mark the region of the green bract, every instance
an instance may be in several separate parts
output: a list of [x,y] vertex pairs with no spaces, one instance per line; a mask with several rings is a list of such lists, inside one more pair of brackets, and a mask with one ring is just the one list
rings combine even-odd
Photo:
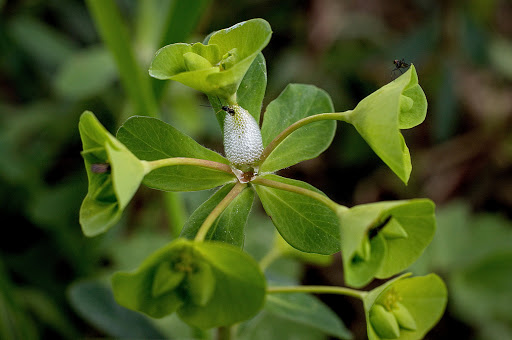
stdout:
[[233,246],[224,243],[210,242],[195,242],[184,239],[178,239],[149,256],[137,270],[131,273],[119,272],[112,277],[112,285],[115,298],[122,306],[142,312],[152,317],[159,318],[177,312],[181,319],[191,325],[201,328],[207,328],[230,325],[249,318],[255,314],[262,308],[265,294],[265,279],[257,264],[250,256]]
[[272,33],[269,23],[262,19],[252,19],[235,25],[229,28],[218,31],[211,36],[207,45],[201,43],[189,44],[178,43],[169,45],[162,48],[156,53],[149,70],[150,75],[159,79],[168,79],[175,80],[209,95],[218,96],[227,100],[234,96],[245,74],[260,51],[268,44]]
[[387,282],[381,286],[369,292],[363,299],[367,323],[368,340],[393,339],[412,340],[421,339],[438,321],[444,312],[447,301],[447,289],[442,280],[436,274],[431,274],[421,277],[407,277],[411,274],[406,274]]
[[341,245],[345,281],[349,286],[362,287],[374,278],[387,278],[405,269],[413,263],[420,255],[433,238],[436,228],[433,202],[427,199],[415,199],[407,201],[383,202],[360,205],[347,210],[340,210],[338,214],[341,234]]
[[120,142],[115,138],[101,125],[92,112],[85,111],[80,118],[79,129],[83,145],[82,155],[84,160],[89,183],[87,195],[82,204],[80,211],[80,224],[85,235],[94,236],[106,231],[119,220],[123,210],[137,190],[146,172],[144,165]]
[[375,152],[403,182],[407,183],[412,169],[409,151],[399,129],[409,129],[423,122],[426,116],[427,104],[425,95],[418,83],[418,79],[415,68],[412,64],[410,69],[394,81],[384,86],[362,100],[356,107],[351,114],[347,116],[346,121],[352,124]]

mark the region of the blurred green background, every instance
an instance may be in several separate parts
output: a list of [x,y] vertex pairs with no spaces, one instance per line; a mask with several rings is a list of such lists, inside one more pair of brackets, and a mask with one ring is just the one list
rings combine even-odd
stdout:
[[[282,171],[282,175],[310,182],[339,203],[349,206],[381,200],[428,197],[437,203],[438,229],[435,240],[412,269],[417,275],[433,271],[444,277],[449,289],[449,304],[444,317],[428,335],[427,339],[512,339],[512,2],[506,0],[430,1],[243,0],[115,1],[0,0],[0,204],[3,234],[0,238],[0,339],[147,338],[207,338],[212,334],[189,328],[172,316],[156,322],[116,306],[107,285],[108,275],[115,270],[135,268],[144,257],[173,238],[188,215],[212,192],[169,194],[141,188],[118,226],[103,236],[89,239],[82,235],[77,215],[87,187],[77,126],[80,113],[91,109],[112,134],[131,115],[156,115],[212,149],[222,152],[220,129],[205,97],[179,84],[150,79],[147,69],[155,50],[169,43],[202,41],[208,33],[257,16],[268,20],[275,34],[264,52],[267,61],[268,85],[264,106],[277,96],[289,82],[313,84],[329,92],[338,111],[350,110],[364,97],[393,79],[393,59],[414,63],[430,105],[425,123],[404,134],[412,155],[413,170],[409,186],[405,186],[384,165],[350,126],[340,123],[333,146],[318,158]],[[343,285],[341,262],[337,255],[330,265],[304,264],[287,258],[277,262],[269,269],[278,277],[306,284]],[[250,325],[265,324],[266,332],[248,326],[243,339],[324,339],[329,335],[291,321],[263,315]],[[320,298],[338,314],[357,339],[364,339],[366,327],[360,301],[326,294]],[[259,259],[271,243],[273,228],[257,202],[247,230],[246,249]]]

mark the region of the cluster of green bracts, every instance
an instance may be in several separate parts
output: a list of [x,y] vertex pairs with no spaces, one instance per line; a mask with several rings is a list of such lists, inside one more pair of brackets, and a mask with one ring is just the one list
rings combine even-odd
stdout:
[[341,251],[346,284],[357,289],[375,278],[385,279],[404,271],[421,255],[435,233],[434,203],[427,199],[374,203],[347,208],[332,201],[324,194],[309,184],[275,175],[276,171],[318,156],[330,145],[334,137],[337,120],[352,124],[377,154],[404,182],[408,181],[411,170],[410,155],[400,130],[420,124],[425,118],[427,103],[413,66],[399,78],[366,97],[352,110],[336,113],[327,92],[310,85],[291,84],[266,109],[261,130],[257,124],[266,84],[265,62],[261,52],[271,38],[271,28],[265,20],[253,19],[214,33],[205,44],[173,44],[159,49],[150,67],[150,74],[154,77],[179,81],[208,95],[223,131],[226,157],[203,147],[188,136],[156,118],[132,117],[123,124],[114,138],[89,111],[82,115],[79,126],[83,144],[83,155],[89,180],[89,191],[81,207],[80,222],[85,235],[94,236],[106,231],[118,222],[123,211],[142,182],[153,189],[168,191],[192,191],[221,187],[192,214],[183,227],[181,236],[153,254],[133,273],[115,273],[112,279],[113,294],[121,305],[157,318],[176,312],[188,324],[202,328],[225,326],[249,319],[263,309],[266,294],[280,295],[297,292],[347,294],[362,299],[365,308],[370,339],[420,339],[440,319],[446,304],[446,287],[435,274],[413,278],[403,275],[369,292],[339,287],[268,287],[262,270],[269,263],[259,264],[243,251],[245,225],[256,193],[280,235],[295,251],[277,247],[277,253],[311,253],[329,255]]

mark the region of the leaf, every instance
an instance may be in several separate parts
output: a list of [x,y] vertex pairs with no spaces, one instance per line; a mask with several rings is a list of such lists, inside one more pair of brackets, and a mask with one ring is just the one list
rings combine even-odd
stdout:
[[281,236],[279,233],[275,232],[274,248],[277,248],[282,256],[296,259],[304,263],[312,264],[318,266],[326,266],[330,265],[333,261],[333,256],[329,255],[324,255],[312,253],[306,253],[298,250],[289,245]]
[[90,13],[95,22],[98,31],[105,44],[112,55],[117,66],[122,84],[131,101],[133,102],[135,113],[139,115],[157,116],[158,108],[151,86],[150,79],[142,71],[135,57],[127,27],[114,0],[95,1],[89,0],[86,3]]
[[[329,95],[324,91],[312,85],[290,84],[285,89],[277,98],[268,105],[264,117],[262,128],[262,136],[264,146],[268,145],[275,137],[290,125],[303,118],[321,113],[327,113],[335,111]],[[325,120],[312,123],[295,131],[279,144],[263,163],[259,170],[263,172],[273,172],[316,157],[328,148],[334,137],[336,129],[336,120]]]
[[62,96],[75,100],[90,97],[103,91],[115,80],[117,73],[113,60],[109,53],[102,48],[90,48],[74,54],[61,66],[56,76],[54,85],[58,93]]
[[20,48],[37,63],[44,67],[54,68],[67,60],[76,48],[76,42],[68,38],[65,33],[54,28],[50,25],[31,17],[23,15],[18,15],[8,22],[9,35]]
[[254,60],[243,78],[237,91],[237,100],[238,104],[247,110],[255,118],[256,122],[260,123],[260,116],[267,83],[267,77],[266,62],[262,53],[260,51]]
[[[339,243],[339,232],[337,218],[335,213],[323,204],[312,198],[299,194],[260,185],[254,185],[260,199],[266,212],[271,218],[274,224],[284,240],[297,249],[306,252],[328,255],[332,254],[340,250]],[[283,183],[293,185],[317,192],[322,193],[319,190],[308,184],[300,181],[289,179],[275,175],[266,175],[260,177]]]
[[104,332],[110,336],[118,338],[166,338],[146,317],[118,305],[115,300],[109,288],[99,281],[90,280],[75,283],[71,285],[68,291],[68,298],[73,308],[77,311],[80,316],[95,327]]
[[[122,212],[132,198],[139,186],[145,173],[144,165],[130,151],[107,131],[96,118],[92,112],[85,111],[80,118],[79,128],[83,146],[82,156],[84,160],[89,182],[87,194],[80,209],[80,223],[85,236],[94,236],[104,232],[114,225],[120,218]],[[93,166],[101,165],[106,167],[101,172],[93,171]]]
[[[254,191],[250,189],[245,189],[238,195],[220,215],[212,225],[205,238],[207,240],[224,242],[242,248],[244,244],[245,231],[244,231],[254,198]],[[199,207],[194,211],[183,227],[180,237],[191,239],[195,237],[201,225],[211,212],[229,192],[233,188],[234,184],[228,184],[220,189]]]
[[410,277],[406,274],[385,283],[369,292],[363,299],[367,324],[368,340],[378,340],[383,339],[378,336],[374,327],[369,321],[369,315],[374,305],[380,305],[389,307],[393,307],[396,303],[400,303],[408,312],[416,324],[416,330],[411,330],[401,327],[399,330],[400,335],[397,339],[403,340],[418,339],[422,339],[425,335],[439,320],[443,314],[447,303],[447,290],[443,281],[436,274],[431,274],[420,277]]
[[165,46],[156,53],[149,70],[150,75],[159,79],[169,79],[177,81],[194,88],[211,96],[218,96],[225,99],[230,98],[236,93],[242,79],[258,54],[268,43],[272,32],[269,23],[262,19],[253,19],[236,24],[229,28],[215,32],[211,36],[207,45],[197,43],[192,45],[179,43]]
[[[204,159],[226,164],[229,162],[218,154],[202,146],[186,135],[160,120],[148,117],[130,117],[118,130],[117,136],[135,155],[141,159],[149,161],[175,157],[184,157]],[[235,176],[222,171],[188,165],[166,167],[154,170],[145,177],[143,183],[151,188],[168,191],[191,191],[209,189],[234,181]]]
[[[237,99],[238,105],[247,110],[259,125],[261,109],[267,83],[266,63],[262,53],[260,52],[252,63],[244,77],[237,91]],[[222,132],[224,132],[224,124],[226,113],[222,108],[222,106],[227,105],[227,101],[217,96],[208,96],[209,101],[213,109]]]
[[379,89],[362,100],[350,114],[346,117],[346,121],[353,125],[374,151],[404,183],[407,183],[412,169],[409,151],[399,129],[409,129],[421,123],[426,117],[427,103],[425,95],[418,83],[418,78],[413,64],[408,71],[392,82]]
[[[429,199],[414,199],[416,200],[383,202],[360,205],[347,210],[342,210],[338,213],[341,233],[341,247],[343,254],[343,265],[346,284],[355,287],[360,287],[371,281],[374,277],[381,278],[386,278],[396,274],[405,269],[417,259],[432,240],[436,228],[434,212],[434,205]],[[370,258],[367,262],[357,256],[358,248],[365,238],[370,238]],[[399,237],[388,228],[397,228],[406,233]]]
[[[190,325],[201,328],[209,328],[230,325],[248,319],[257,313],[262,307],[265,295],[265,279],[259,268],[258,264],[248,255],[236,247],[224,243],[214,242],[194,242],[181,238],[162,248],[146,259],[136,271],[131,273],[119,272],[113,276],[112,283],[115,297],[118,302],[125,307],[145,313],[153,317],[159,318],[177,311],[181,319]],[[186,277],[176,289],[155,297],[151,293],[155,272],[160,265],[166,262],[174,265],[181,270],[186,271]],[[212,277],[207,280],[195,280],[192,286],[187,283],[193,270],[197,266],[208,266],[211,270]],[[196,295],[200,293],[200,297],[191,298],[191,294]],[[213,294],[208,290],[214,285]],[[200,300],[200,305],[196,299]]]
[[463,319],[473,323],[484,324],[496,320],[512,321],[512,306],[510,302],[512,299],[512,293],[510,290],[512,283],[512,253],[509,242],[509,248],[498,250],[453,273],[450,282],[450,286],[452,293],[452,300],[455,312]]
[[319,330],[327,334],[343,339],[351,339],[352,335],[335,313],[319,300],[313,296],[308,294],[299,294],[287,293],[285,294],[269,294],[266,301],[265,310],[274,316],[279,317],[293,321],[299,324],[305,325]]

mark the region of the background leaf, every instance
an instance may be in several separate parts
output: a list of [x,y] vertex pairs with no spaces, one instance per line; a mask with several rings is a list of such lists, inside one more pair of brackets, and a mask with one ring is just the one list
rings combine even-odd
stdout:
[[57,92],[62,96],[71,99],[80,99],[89,97],[98,94],[106,89],[117,78],[117,72],[115,64],[110,54],[104,48],[90,48],[76,53],[65,62],[60,68],[55,80],[55,87]]
[[69,288],[68,297],[72,305],[79,314],[86,320],[94,326],[112,337],[129,338],[137,337],[144,338],[163,338],[165,337],[152,323],[148,318],[136,312],[127,309],[118,305],[113,296],[111,291],[105,284],[100,281],[89,280],[75,283]]
[[[245,235],[245,228],[247,221],[254,199],[254,192],[251,188],[246,188],[236,197],[220,215],[212,225],[207,234],[205,240],[219,241],[243,248]],[[233,188],[234,184],[227,184],[221,188],[199,207],[194,211],[183,227],[180,237],[191,239],[195,237],[201,225],[211,212],[229,192]]]
[[110,52],[113,56],[117,66],[123,86],[134,106],[135,114],[142,115],[156,116],[158,109],[149,78],[146,74],[140,67],[135,57],[131,44],[128,30],[115,1],[111,0],[100,1],[88,0],[86,3],[94,19],[99,32],[103,40]]
[[[330,96],[324,91],[312,85],[289,84],[279,96],[267,106],[264,116],[262,127],[262,136],[264,146],[268,145],[277,135],[290,125],[301,119],[315,114],[333,112],[334,108]],[[261,172],[271,172],[291,166],[305,160],[314,158],[327,149],[333,140],[336,129],[336,120],[326,120],[319,122],[312,123],[295,131],[282,142],[268,157],[259,168]]]
[[302,324],[319,330],[332,336],[342,339],[351,339],[352,335],[335,313],[331,310],[319,300],[313,296],[308,294],[268,294],[265,308],[270,314]]
[[[186,135],[180,132],[171,126],[157,119],[148,117],[132,117],[121,126],[117,134],[118,138],[140,159],[149,161],[174,157],[186,157],[210,160],[226,164],[228,163],[226,159],[213,151],[205,148]],[[191,191],[208,189],[234,181],[234,176],[221,171],[193,166],[181,165],[157,169],[148,174],[144,179],[143,183],[152,188],[169,191]]]
[[[259,197],[266,212],[271,218],[274,224],[281,235],[290,245],[302,251],[307,252],[329,255],[339,251],[340,247],[339,242],[339,233],[337,217],[335,213],[323,204],[314,199],[307,197],[303,195],[260,185],[254,185]],[[308,184],[300,181],[289,179],[275,175],[266,175],[261,177],[264,178],[297,186],[321,193],[319,190]]]

